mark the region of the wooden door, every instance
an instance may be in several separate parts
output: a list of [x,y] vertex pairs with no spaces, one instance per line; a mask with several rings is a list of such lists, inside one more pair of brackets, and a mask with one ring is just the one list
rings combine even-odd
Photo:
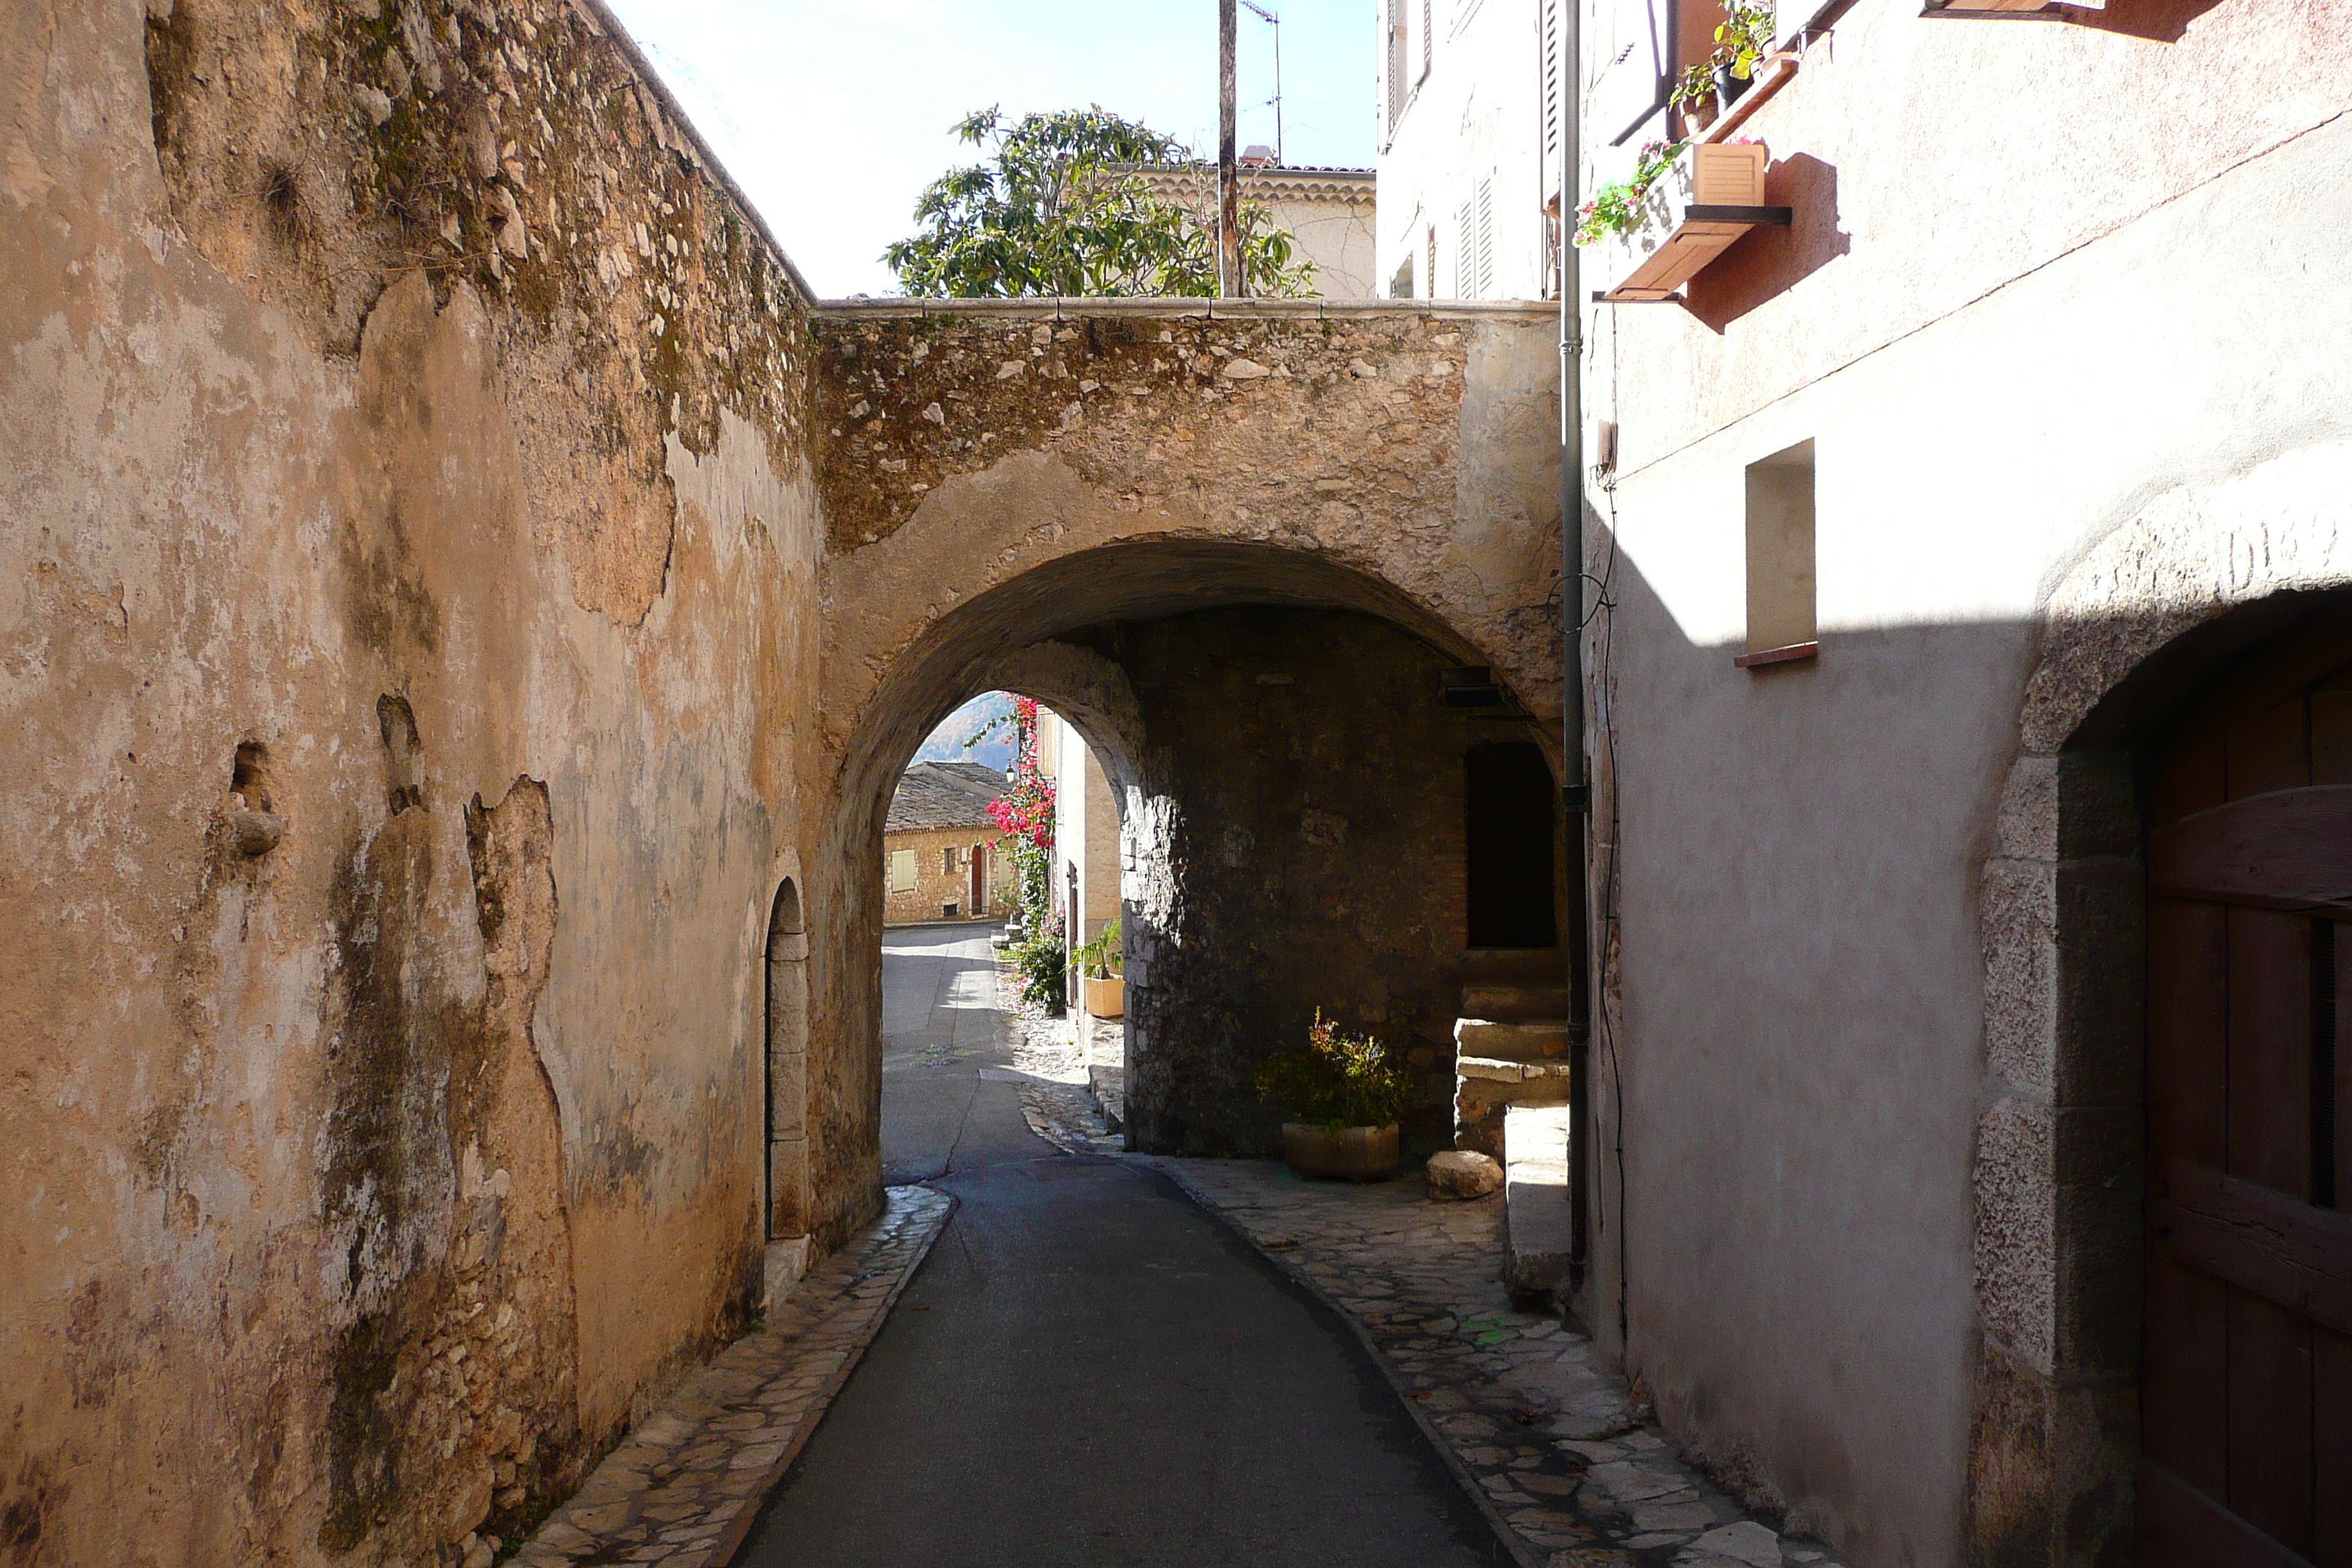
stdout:
[[2352,635],[2305,637],[2253,660],[2197,705],[2157,755],[2148,783],[2147,1186],[2137,1531],[2142,1568],[2352,1563],[2352,1218],[2340,1206],[2352,1176]]

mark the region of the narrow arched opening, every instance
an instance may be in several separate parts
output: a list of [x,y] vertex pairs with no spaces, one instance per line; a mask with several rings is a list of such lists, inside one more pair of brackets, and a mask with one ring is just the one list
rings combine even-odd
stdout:
[[807,937],[798,879],[787,875],[780,882],[771,908],[765,950],[766,1214],[765,1235],[772,1241],[788,1241],[807,1235],[810,1211],[807,1109],[808,1026]]

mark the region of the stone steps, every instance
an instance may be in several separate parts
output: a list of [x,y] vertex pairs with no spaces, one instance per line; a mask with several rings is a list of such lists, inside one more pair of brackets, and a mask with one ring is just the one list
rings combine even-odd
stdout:
[[1465,984],[1462,1010],[1466,1016],[1492,1020],[1561,1019],[1570,1016],[1570,990],[1567,984],[1537,984],[1473,982]]
[[1563,984],[1568,972],[1566,955],[1560,949],[1473,949],[1464,952],[1461,971],[1465,984],[1532,985],[1537,986]]
[[1505,1115],[1514,1106],[1545,1107],[1566,1106],[1570,1091],[1567,1060],[1528,1063],[1492,1058],[1466,1057],[1457,1058],[1454,1106],[1454,1147],[1504,1158]]
[[1482,1017],[1457,1018],[1454,1031],[1457,1055],[1529,1062],[1566,1057],[1571,1039],[1570,1025],[1561,1019],[1492,1019]]

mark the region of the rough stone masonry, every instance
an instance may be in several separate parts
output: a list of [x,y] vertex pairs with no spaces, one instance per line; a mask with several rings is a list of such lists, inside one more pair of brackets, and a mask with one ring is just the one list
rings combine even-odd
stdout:
[[1191,907],[1179,798],[1123,666],[1063,634],[1203,608],[1277,605],[1376,617],[1458,662],[1493,665],[1539,721],[1557,710],[1558,575],[1549,329],[1539,311],[1046,306],[997,312],[820,307],[593,0],[20,0],[0,10],[0,1345],[14,1370],[0,1412],[0,1562],[456,1563],[467,1538],[515,1540],[758,1308],[767,1204],[766,920],[787,878],[808,912],[807,1226],[830,1247],[877,1205],[879,825],[889,780],[938,712],[1013,675],[1114,742],[1138,848],[1130,888],[1162,915]]

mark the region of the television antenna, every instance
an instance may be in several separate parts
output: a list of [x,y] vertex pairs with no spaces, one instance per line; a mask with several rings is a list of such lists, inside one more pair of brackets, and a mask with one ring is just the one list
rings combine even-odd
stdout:
[[1280,19],[1278,14],[1251,0],[1241,0],[1241,4],[1255,15],[1273,27],[1275,68],[1275,94],[1267,102],[1275,109],[1276,122],[1276,164],[1283,167],[1283,128],[1279,34]]

